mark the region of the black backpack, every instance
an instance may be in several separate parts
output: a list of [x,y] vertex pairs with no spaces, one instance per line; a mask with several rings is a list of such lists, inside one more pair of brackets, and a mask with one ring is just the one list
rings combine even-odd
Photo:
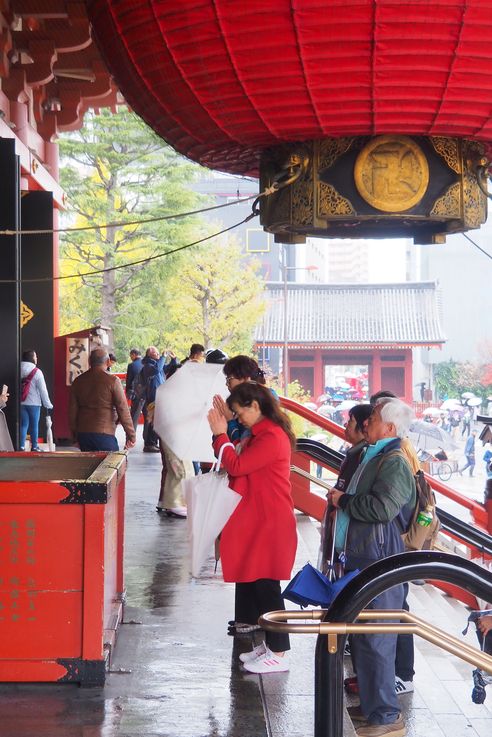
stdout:
[[146,400],[146,394],[147,382],[144,376],[143,367],[135,377],[132,384],[132,390],[136,399],[144,401]]

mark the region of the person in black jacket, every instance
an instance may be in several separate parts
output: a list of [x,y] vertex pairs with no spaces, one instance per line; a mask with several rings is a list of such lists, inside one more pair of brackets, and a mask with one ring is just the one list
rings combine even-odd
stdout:
[[[149,346],[142,361],[142,369],[137,378],[137,382],[142,381],[144,389],[143,395],[147,414],[143,432],[144,444],[143,452],[160,452],[159,447],[159,439],[153,428],[153,417],[155,402],[156,390],[165,381],[166,377],[178,364],[175,354],[169,350],[163,351],[161,355],[155,346]],[[166,358],[170,358],[170,362],[166,364]]]
[[140,350],[136,348],[131,348],[129,354],[131,360],[127,367],[125,386],[125,394],[131,403],[131,407],[130,411],[135,430],[136,429],[138,422],[144,403],[137,395],[134,386],[135,381],[142,368],[142,359]]
[[[373,409],[371,404],[360,404],[350,408],[348,421],[345,426],[345,439],[351,446],[347,451],[340,468],[340,472],[334,488],[341,491],[346,490],[351,479],[360,462],[362,454],[367,446],[367,441],[364,434],[364,426]],[[321,546],[321,554],[322,558],[321,569],[326,575],[335,562],[331,560],[332,542],[333,544],[331,513],[334,509],[327,505],[325,516],[322,527],[323,531]]]

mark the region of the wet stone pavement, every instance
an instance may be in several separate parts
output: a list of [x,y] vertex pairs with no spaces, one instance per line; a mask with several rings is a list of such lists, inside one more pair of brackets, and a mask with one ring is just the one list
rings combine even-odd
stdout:
[[[232,638],[227,635],[227,621],[233,617],[234,586],[223,583],[220,572],[213,574],[214,562],[210,561],[209,574],[197,581],[190,580],[187,568],[186,520],[168,518],[156,512],[161,466],[160,454],[143,454],[140,446],[130,452],[126,483],[127,498],[125,548],[127,600],[124,616],[104,688],[91,689],[69,684],[0,684],[0,737],[213,737],[266,737],[272,734],[270,720],[274,711],[279,733],[297,737],[313,734],[313,660],[315,637],[306,636],[293,643],[299,663],[290,673],[270,675],[267,680],[240,670],[238,654],[252,647],[252,637]],[[301,538],[299,548],[300,566],[308,559],[309,554]],[[306,523],[308,535],[317,533],[307,519],[301,518]]]
[[[314,734],[314,663],[315,635],[292,636],[291,671],[262,677],[244,673],[239,666],[238,653],[252,648],[252,638],[233,639],[227,635],[227,623],[233,614],[233,586],[222,582],[220,573],[214,574],[212,560],[207,574],[198,581],[191,581],[187,569],[186,521],[158,515],[155,508],[160,483],[161,461],[159,454],[143,454],[141,444],[130,452],[126,486],[127,494],[125,547],[127,602],[105,687],[97,689],[82,688],[71,684],[0,684],[0,737],[309,737]],[[399,697],[409,737],[490,737],[492,726],[492,693],[483,705],[471,704],[471,666],[416,638],[416,665],[415,692]],[[410,607],[419,616],[460,637],[468,613],[463,606],[431,587],[410,585]],[[308,518],[298,515],[299,544],[295,572],[309,560],[315,564],[320,535]],[[353,727],[345,713],[344,737],[354,737]],[[476,644],[472,631],[467,634],[468,643]],[[356,697],[349,697],[348,704],[358,703]]]

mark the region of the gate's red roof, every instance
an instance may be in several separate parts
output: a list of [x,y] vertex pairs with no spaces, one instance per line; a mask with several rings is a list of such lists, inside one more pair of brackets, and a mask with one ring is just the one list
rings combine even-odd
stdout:
[[278,142],[311,139],[327,136],[370,135],[394,132],[437,136],[446,135],[492,141],[492,0],[479,0],[221,0],[121,0],[87,0],[99,48],[127,101],[161,136],[182,153],[206,165],[236,173],[255,173],[260,149]]

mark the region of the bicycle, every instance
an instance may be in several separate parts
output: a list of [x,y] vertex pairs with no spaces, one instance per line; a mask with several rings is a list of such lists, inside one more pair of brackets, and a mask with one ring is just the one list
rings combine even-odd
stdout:
[[444,482],[448,481],[451,477],[454,472],[453,468],[450,463],[445,461],[441,461],[437,466],[436,472],[440,480]]
[[419,451],[418,456],[424,470],[432,476],[438,476],[439,479],[444,482],[449,481],[454,473],[458,471],[458,462],[447,458],[443,460],[437,458],[430,453],[423,451]]

